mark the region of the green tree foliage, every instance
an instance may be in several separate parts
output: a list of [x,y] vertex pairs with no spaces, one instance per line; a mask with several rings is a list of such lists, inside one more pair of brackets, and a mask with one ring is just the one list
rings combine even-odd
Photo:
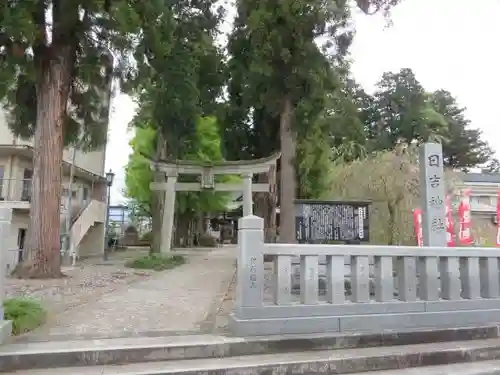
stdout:
[[[149,64],[142,81],[138,88],[138,101],[140,108],[133,125],[139,127],[146,123],[156,131],[156,141],[154,148],[153,159],[179,159],[195,151],[196,145],[192,136],[196,131],[196,124],[200,116],[213,116],[217,109],[216,98],[220,95],[224,81],[222,55],[214,43],[219,22],[223,14],[213,0],[205,1],[179,0],[170,4],[171,22],[165,22],[162,28],[153,33],[151,43],[159,47],[153,50],[147,50]],[[164,195],[154,192],[151,203],[153,242],[153,250],[159,250],[164,201]],[[163,173],[154,173],[154,180],[161,183],[164,179]]]
[[[143,155],[152,155],[156,146],[157,130],[150,127],[144,126],[136,129],[136,134],[130,143],[133,151],[129,157],[129,161],[126,167],[126,195],[137,205],[146,212],[152,213],[151,206],[153,202],[153,194],[149,188],[154,176],[150,166],[150,161]],[[182,159],[208,163],[222,161],[221,142],[220,133],[215,117],[202,117],[197,122],[194,135],[192,135],[190,141],[193,145],[192,151],[182,155]],[[225,210],[231,198],[230,194],[217,192],[178,192],[176,196],[176,215],[186,220],[191,220],[201,213],[226,211]],[[224,182],[236,181],[234,176],[219,176],[217,182]],[[180,182],[193,182],[193,176],[180,176]],[[156,253],[160,249],[154,249]]]
[[[185,160],[191,160],[209,164],[213,162],[219,162],[224,160],[222,155],[220,131],[215,117],[203,117],[197,123],[195,137],[193,140],[194,145],[193,150],[182,157]],[[231,198],[230,194],[217,192],[202,191],[193,193],[184,192],[180,192],[177,204],[177,212],[182,215],[185,214],[193,218],[200,213],[218,212],[225,211]],[[237,177],[227,176],[217,176],[215,182],[226,182],[237,181]],[[185,178],[190,179],[187,175]]]
[[222,54],[214,43],[217,32],[217,26],[223,14],[220,9],[214,9],[216,1],[202,1],[180,0],[173,3],[171,9],[173,16],[172,22],[166,25],[164,30],[158,31],[156,36],[162,43],[164,34],[168,34],[173,41],[169,44],[164,43],[149,55],[150,67],[148,74],[140,86],[139,104],[141,108],[135,125],[142,126],[141,116],[152,120],[150,125],[160,131],[159,146],[155,149],[164,158],[178,158],[193,147],[190,140],[195,131],[196,123],[200,116],[214,115],[216,108],[216,99],[221,93],[223,82],[223,73]]
[[3,1],[0,6],[0,98],[9,111],[8,124],[15,134],[24,138],[34,137],[34,155],[33,192],[27,248],[31,255],[26,263],[16,271],[19,276],[44,278],[60,276],[60,227],[61,167],[63,147],[65,143],[75,142],[88,148],[92,148],[102,144],[105,139],[110,86],[112,72],[131,76],[127,56],[136,51],[140,69],[145,59],[140,48],[135,47],[144,45],[144,40],[157,26],[169,18],[170,9],[163,2],[156,0],[147,3],[92,0],[88,1],[34,0],[30,1]]
[[466,117],[465,112],[465,108],[459,106],[455,99],[450,92],[443,90],[439,90],[432,93],[430,97],[434,110],[443,116],[447,124],[447,131],[443,141],[443,152],[446,164],[452,168],[466,169],[487,163],[491,159],[493,152],[486,142],[481,139],[481,131],[470,127],[470,122]]
[[125,169],[125,187],[126,185],[125,195],[133,200],[134,204],[142,211],[151,214],[151,190],[148,185],[153,181],[153,174],[151,170],[149,162],[143,155],[153,155],[155,150],[156,138],[156,130],[147,126],[136,128],[134,137],[129,143],[132,149],[132,153],[130,154],[128,163]]
[[375,149],[390,149],[400,142],[426,141],[433,138],[439,138],[446,130],[446,122],[442,115],[436,112],[429,103],[428,96],[423,87],[418,81],[411,69],[403,69],[396,73],[390,72],[384,73],[377,86],[377,90],[374,96],[374,107],[367,108],[375,111],[371,116],[372,122],[368,125]]
[[[228,46],[231,57],[229,64],[230,75],[229,92],[232,104],[228,115],[230,127],[225,136],[231,140],[242,134],[242,141],[249,139],[266,139],[261,146],[265,150],[280,149],[282,153],[280,166],[281,218],[280,239],[291,243],[295,236],[294,226],[293,201],[296,195],[295,168],[296,138],[304,139],[308,128],[323,109],[326,89],[338,83],[332,80],[332,66],[325,54],[330,46],[336,59],[342,59],[350,43],[352,34],[348,24],[350,9],[346,1],[319,2],[310,0],[291,1],[277,0],[270,1],[250,0],[240,0],[236,2],[238,12]],[[329,43],[321,50],[316,43],[317,37],[328,36]],[[244,130],[250,126],[254,127],[252,133]]]
[[486,141],[481,139],[481,131],[470,127],[470,121],[466,118],[465,109],[459,106],[452,94],[444,90],[439,90],[432,93],[427,93],[410,69],[403,69],[396,73],[385,72],[378,84],[374,95],[369,95],[353,81],[349,82],[347,86],[354,104],[357,108],[358,118],[364,125],[364,132],[368,140],[364,145],[362,141],[356,143],[356,147],[363,145],[367,151],[382,150],[390,150],[400,143],[418,143],[426,141],[437,141],[443,144],[443,151],[447,166],[454,168],[465,169],[486,164],[490,160],[493,154]]

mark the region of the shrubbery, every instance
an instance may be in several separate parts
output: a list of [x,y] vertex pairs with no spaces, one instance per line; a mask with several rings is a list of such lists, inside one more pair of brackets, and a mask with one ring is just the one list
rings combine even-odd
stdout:
[[128,267],[138,269],[150,269],[159,271],[174,268],[185,263],[186,261],[184,256],[180,255],[166,256],[159,254],[152,254],[143,256],[133,259],[129,261],[124,264]]
[[40,303],[35,300],[26,298],[8,298],[3,303],[5,320],[9,320],[12,321],[12,329],[15,336],[32,330],[40,326],[45,322],[47,314],[46,310],[42,307]]

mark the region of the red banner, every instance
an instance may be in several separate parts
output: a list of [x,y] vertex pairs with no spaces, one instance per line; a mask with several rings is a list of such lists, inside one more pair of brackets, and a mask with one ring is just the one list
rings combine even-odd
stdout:
[[499,247],[500,247],[500,190],[498,191],[497,200],[496,214],[497,216],[497,227],[496,246]]
[[422,219],[422,210],[418,208],[417,208],[413,210],[413,214],[414,228],[415,234],[417,241],[417,245],[419,246],[423,246],[423,240]]
[[471,217],[470,196],[471,193],[469,189],[462,191],[462,197],[458,209],[459,219],[460,223],[459,234],[459,240],[460,244],[465,245],[471,245],[472,243],[471,221]]
[[447,196],[445,200],[446,214],[446,219],[447,241],[447,246],[450,247],[455,247],[455,240],[454,225],[453,221],[452,212],[451,200],[449,196]]

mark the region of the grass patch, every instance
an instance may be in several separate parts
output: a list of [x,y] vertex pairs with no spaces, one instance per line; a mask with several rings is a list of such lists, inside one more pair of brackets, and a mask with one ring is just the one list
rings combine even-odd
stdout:
[[159,271],[174,268],[181,265],[185,263],[186,261],[185,257],[181,255],[166,256],[157,254],[153,254],[149,255],[143,256],[127,261],[125,265],[130,268],[141,269],[149,269]]
[[45,322],[47,314],[46,310],[42,307],[40,303],[35,300],[26,298],[8,298],[3,303],[5,320],[12,320],[12,325],[13,335],[18,335],[26,332],[31,331],[40,326]]

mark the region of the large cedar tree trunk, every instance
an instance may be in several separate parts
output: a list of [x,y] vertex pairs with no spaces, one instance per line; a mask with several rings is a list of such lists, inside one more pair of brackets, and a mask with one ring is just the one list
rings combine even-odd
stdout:
[[280,118],[280,141],[281,147],[280,194],[280,242],[285,243],[295,243],[296,239],[295,230],[295,219],[294,204],[296,189],[295,160],[295,135],[292,128],[293,116],[293,107],[290,97],[284,97]]
[[258,175],[258,183],[268,183],[270,187],[269,193],[255,193],[255,199],[254,197],[256,215],[260,217],[264,218],[265,238],[265,243],[270,243],[275,242],[276,232],[276,167],[273,165],[268,173],[262,173]]
[[16,276],[24,278],[57,278],[63,276],[60,269],[61,264],[60,223],[61,170],[64,141],[64,117],[68,100],[70,83],[71,49],[68,47],[59,49],[59,54],[51,59],[46,58],[38,62],[37,101],[37,115],[34,139],[32,194],[27,247],[29,258],[17,267],[14,272]]

